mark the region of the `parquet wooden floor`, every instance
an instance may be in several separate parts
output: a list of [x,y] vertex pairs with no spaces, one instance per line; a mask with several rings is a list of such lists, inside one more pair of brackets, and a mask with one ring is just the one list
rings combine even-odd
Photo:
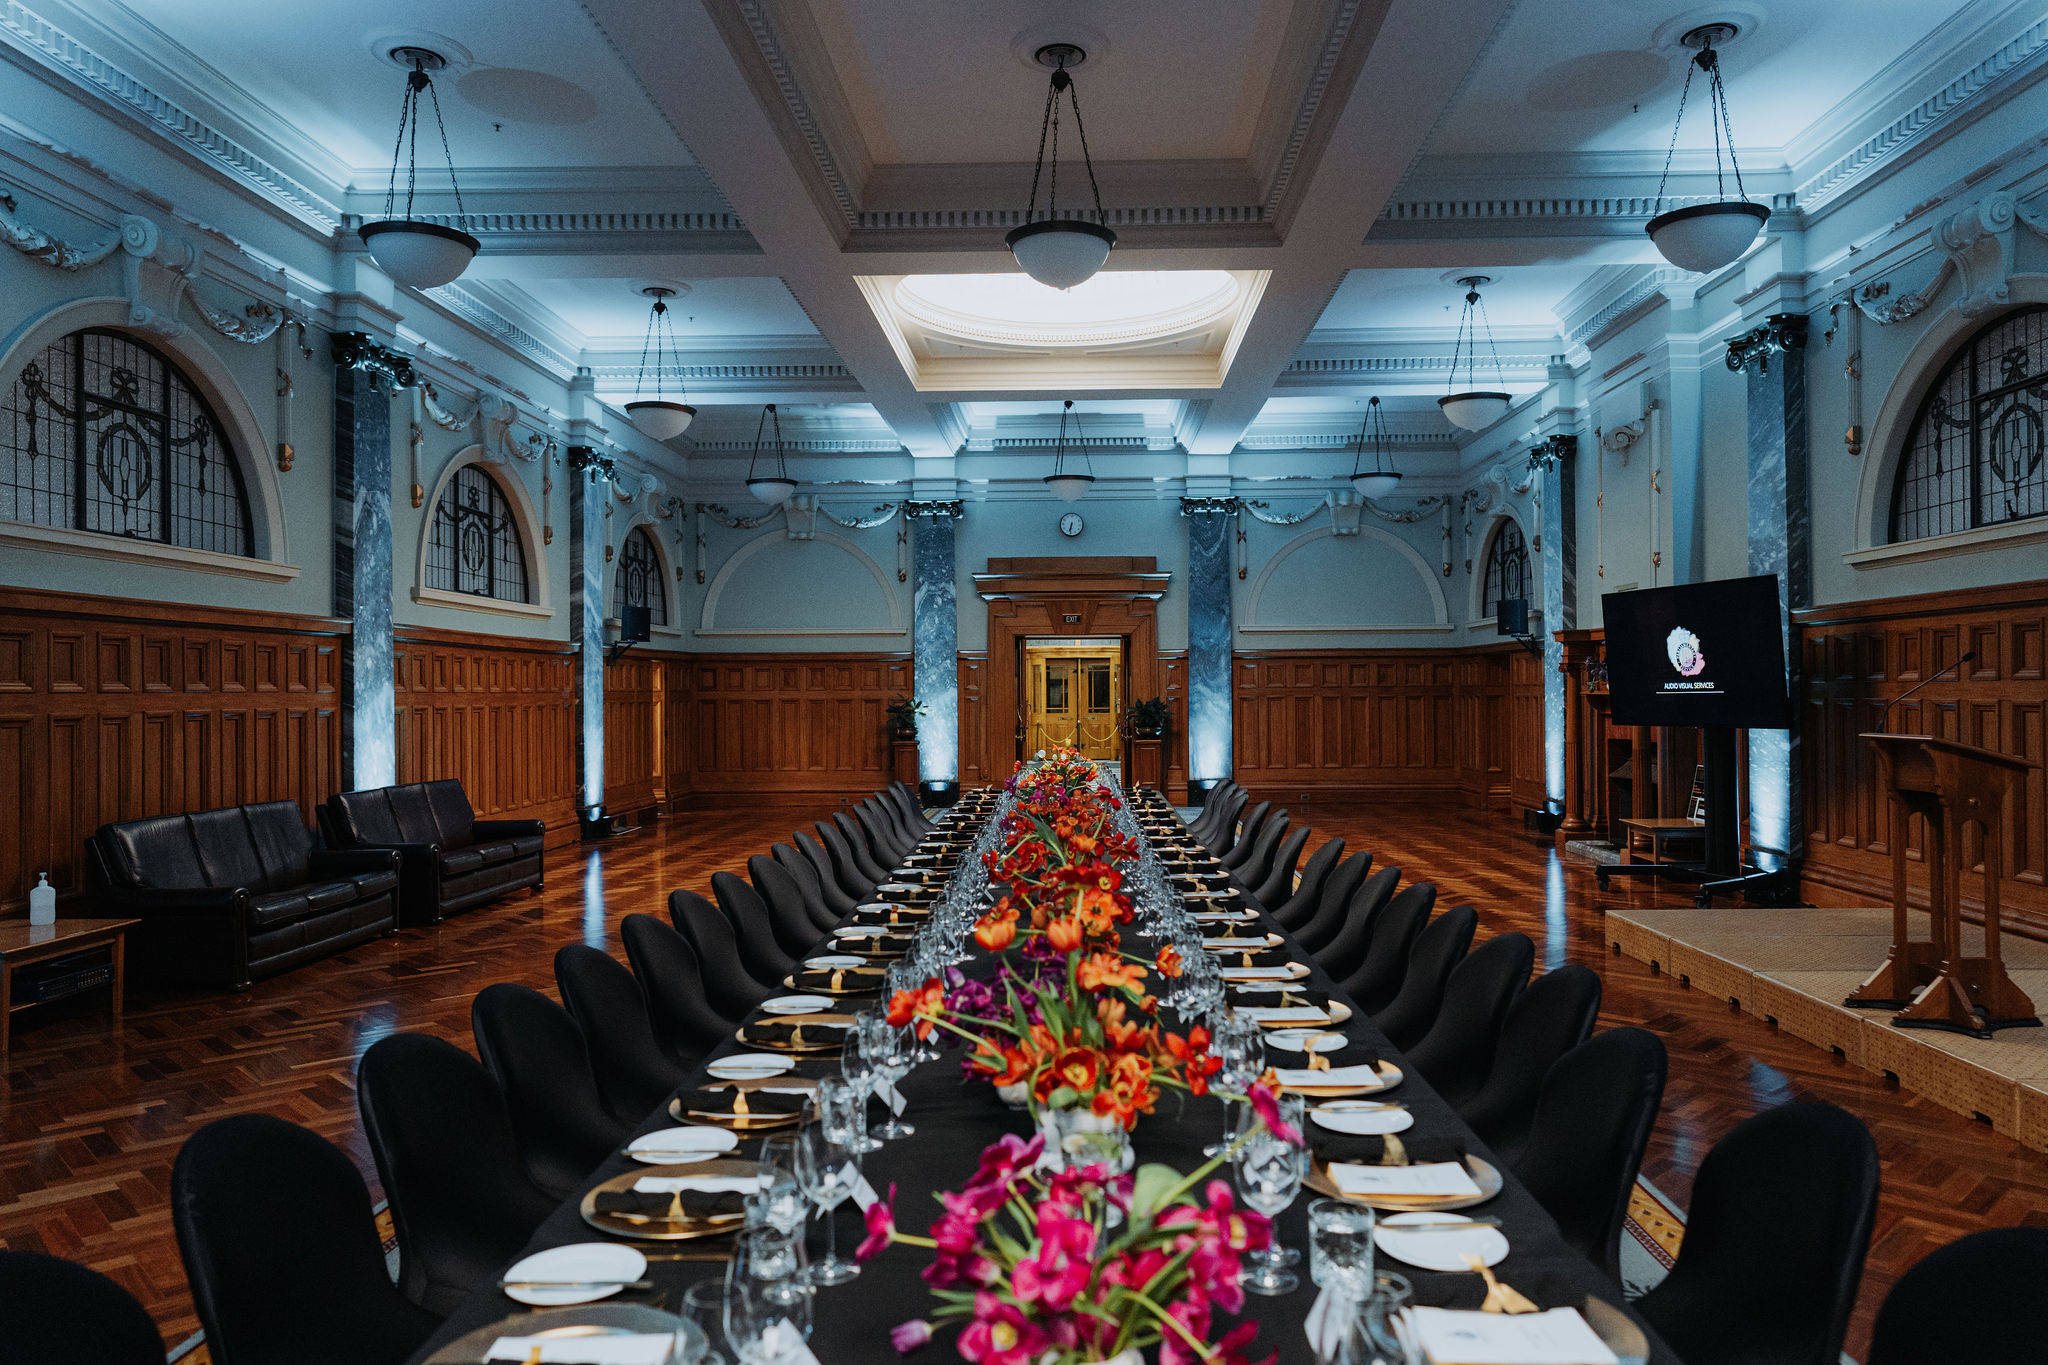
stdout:
[[[0,1245],[64,1255],[109,1273],[144,1302],[173,1344],[196,1328],[168,1214],[169,1170],[182,1139],[210,1119],[250,1110],[276,1113],[320,1132],[346,1149],[375,1184],[352,1093],[354,1062],[371,1042],[397,1029],[435,1033],[469,1047],[469,1001],[491,981],[519,981],[552,993],[552,953],[577,940],[620,954],[616,927],[626,912],[661,912],[668,889],[703,885],[820,811],[759,810],[689,814],[612,844],[550,854],[547,890],[375,943],[228,997],[135,993],[121,1034],[112,1037],[100,1013],[23,1017],[0,1083]],[[1663,1036],[1672,1052],[1671,1082],[1645,1173],[1682,1206],[1701,1154],[1742,1117],[1796,1096],[1824,1097],[1860,1115],[1875,1131],[1884,1161],[1885,1196],[1850,1349],[1862,1353],[1876,1304],[1893,1279],[1928,1250],[1978,1227],[2048,1222],[2048,1159],[1871,1077],[1603,948],[1598,914],[1605,904],[1689,904],[1689,898],[1638,886],[1599,893],[1589,866],[1559,857],[1504,816],[1443,806],[1295,801],[1294,816],[1318,827],[1314,845],[1333,833],[1440,887],[1439,904],[1469,902],[1480,908],[1483,934],[1521,928],[1538,942],[1540,963],[1586,962],[1606,979],[1602,1025],[1639,1024]]]

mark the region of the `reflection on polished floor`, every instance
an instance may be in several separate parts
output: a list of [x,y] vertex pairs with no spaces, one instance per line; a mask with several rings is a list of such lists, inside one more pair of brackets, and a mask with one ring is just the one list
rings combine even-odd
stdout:
[[[0,1091],[0,1244],[74,1258],[114,1276],[154,1314],[168,1342],[184,1339],[196,1326],[166,1207],[170,1165],[183,1139],[207,1121],[233,1112],[268,1111],[312,1128],[340,1144],[375,1182],[354,1099],[353,1069],[364,1048],[396,1029],[430,1032],[469,1046],[471,997],[487,983],[516,980],[553,993],[551,956],[562,943],[583,941],[619,954],[617,923],[627,912],[656,909],[669,889],[701,886],[818,812],[794,809],[682,814],[618,843],[551,854],[546,893],[374,943],[231,996],[136,996],[117,1038],[94,1016],[32,1024],[20,1034]],[[1311,848],[1332,835],[1440,888],[1440,902],[1478,907],[1482,936],[1519,929],[1535,939],[1542,968],[1583,961],[1606,979],[1601,1028],[1634,1023],[1658,1033],[1670,1048],[1671,1080],[1643,1173],[1682,1206],[1703,1153],[1745,1116],[1797,1097],[1826,1098],[1870,1125],[1885,1163],[1883,1201],[1848,1349],[1861,1354],[1877,1303],[1899,1274],[1929,1250],[1983,1226],[2048,1225],[2048,1164],[2040,1154],[1876,1077],[1605,948],[1603,908],[1689,904],[1689,896],[1642,887],[1599,893],[1591,865],[1564,859],[1504,815],[1447,806],[1316,802],[1295,812],[1316,830]]]

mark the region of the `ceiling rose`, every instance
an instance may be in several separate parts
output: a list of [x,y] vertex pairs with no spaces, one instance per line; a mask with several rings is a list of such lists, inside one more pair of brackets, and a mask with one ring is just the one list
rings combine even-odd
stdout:
[[932,333],[976,342],[1036,346],[1098,346],[1152,341],[1202,327],[1225,318],[1239,302],[1243,285],[1234,273],[1220,270],[1102,272],[1067,290],[1054,290],[1022,274],[906,276],[895,285],[896,305],[904,316]]

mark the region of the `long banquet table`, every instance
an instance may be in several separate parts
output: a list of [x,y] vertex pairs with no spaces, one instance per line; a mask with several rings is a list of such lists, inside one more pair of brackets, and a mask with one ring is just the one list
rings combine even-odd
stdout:
[[[937,1209],[934,1193],[955,1188],[972,1172],[981,1150],[1007,1132],[1029,1135],[1030,1119],[1001,1105],[986,1082],[962,1080],[958,1051],[948,1051],[941,1060],[921,1065],[899,1086],[916,1133],[866,1156],[863,1171],[879,1192],[897,1186],[896,1216],[902,1231],[924,1235]],[[1498,1218],[1512,1250],[1494,1269],[1500,1280],[1532,1297],[1541,1307],[1578,1306],[1589,1294],[1626,1311],[1618,1286],[1564,1242],[1553,1220],[1359,1010],[1341,1031],[1403,1068],[1407,1078],[1388,1097],[1406,1104],[1415,1117],[1414,1136],[1454,1138],[1504,1170],[1503,1190],[1471,1213]],[[855,1281],[817,1292],[812,1346],[824,1365],[892,1365],[899,1360],[888,1333],[895,1324],[927,1315],[935,1305],[919,1275],[931,1255],[924,1249],[898,1244],[867,1263]],[[1250,1296],[1244,1316],[1261,1323],[1252,1358],[1278,1351],[1281,1365],[1312,1365],[1315,1359],[1302,1326],[1317,1293],[1307,1275],[1307,1205],[1316,1195],[1307,1190],[1275,1221],[1280,1242],[1303,1253],[1299,1290],[1279,1297]],[[1225,1122],[1222,1101],[1169,1091],[1133,1134],[1137,1159],[1192,1171]],[[413,1359],[417,1365],[450,1341],[522,1310],[493,1286],[475,1291]],[[1476,1309],[1482,1292],[1478,1276],[1414,1270],[1381,1252],[1381,1268],[1401,1272],[1415,1285],[1417,1302]],[[654,1299],[674,1311],[690,1283],[725,1273],[722,1261],[652,1261],[645,1275],[659,1287]],[[614,1239],[584,1223],[572,1198],[539,1226],[523,1254],[569,1243]],[[841,1251],[848,1254],[860,1235],[860,1217],[850,1201],[837,1210]],[[1293,948],[1293,956],[1313,969],[1303,988],[1346,999],[1308,953]],[[590,1177],[589,1186],[644,1166],[617,1152]],[[1681,1365],[1676,1355],[1638,1318],[1650,1346],[1651,1365]],[[957,1359],[948,1329],[919,1354],[934,1363]],[[649,1115],[634,1135],[674,1125],[664,1109]],[[650,1251],[688,1250],[692,1244],[635,1245]],[[747,1140],[735,1155],[751,1157],[759,1141]],[[713,1056],[747,1049],[731,1041]],[[1262,913],[1260,926],[1287,935]]]

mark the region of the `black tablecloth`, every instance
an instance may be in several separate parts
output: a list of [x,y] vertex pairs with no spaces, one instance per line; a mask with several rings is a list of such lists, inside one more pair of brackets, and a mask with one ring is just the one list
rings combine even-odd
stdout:
[[[985,1081],[962,1081],[958,1051],[918,1068],[901,1085],[916,1133],[866,1157],[863,1170],[878,1192],[898,1185],[897,1220],[902,1231],[924,1235],[938,1208],[933,1193],[957,1188],[974,1170],[980,1151],[1004,1133],[1030,1134],[1027,1115],[1004,1108]],[[926,1316],[935,1305],[919,1275],[932,1253],[899,1244],[867,1263],[853,1282],[818,1292],[812,1348],[825,1364],[893,1365],[898,1359],[888,1332],[898,1322]],[[1474,1213],[1497,1217],[1512,1249],[1495,1274],[1545,1307],[1578,1306],[1588,1294],[1625,1307],[1620,1288],[1563,1242],[1550,1215],[1506,1171],[1503,1190]],[[1317,1294],[1307,1275],[1307,1205],[1316,1195],[1307,1191],[1276,1220],[1280,1241],[1303,1253],[1298,1291],[1281,1297],[1250,1296],[1245,1316],[1261,1323],[1253,1357],[1278,1350],[1282,1365],[1312,1365],[1314,1357],[1301,1326]],[[1170,1091],[1133,1134],[1137,1159],[1191,1170],[1202,1163],[1201,1147],[1218,1137],[1225,1117],[1221,1101]],[[1406,1066],[1407,1078],[1389,1097],[1406,1103],[1415,1118],[1413,1135],[1457,1139],[1473,1153],[1501,1165],[1446,1103]],[[1414,1270],[1381,1253],[1381,1267],[1402,1273],[1416,1286],[1418,1302],[1476,1309],[1483,1292],[1479,1277]],[[415,1357],[418,1362],[454,1338],[519,1310],[493,1286],[474,1293]],[[667,1308],[678,1308],[685,1287],[724,1272],[721,1262],[656,1261],[647,1270]],[[572,1242],[615,1240],[585,1224],[571,1199],[540,1225],[526,1253]],[[1404,1060],[1362,1013],[1342,1029],[1399,1066]],[[841,1254],[850,1255],[862,1234],[860,1217],[850,1200],[838,1209]],[[936,1365],[956,1359],[949,1329],[916,1357]],[[616,1154],[591,1177],[593,1184],[641,1166]],[[1679,1365],[1678,1358],[1645,1327],[1655,1365]],[[1318,967],[1304,985],[1345,999]],[[664,1109],[649,1116],[639,1133],[674,1125]],[[649,1251],[688,1250],[691,1244],[634,1243]],[[759,1144],[747,1140],[735,1155],[750,1156]],[[1297,951],[1295,957],[1314,966],[1313,957]],[[747,1049],[731,1043],[720,1054]]]

